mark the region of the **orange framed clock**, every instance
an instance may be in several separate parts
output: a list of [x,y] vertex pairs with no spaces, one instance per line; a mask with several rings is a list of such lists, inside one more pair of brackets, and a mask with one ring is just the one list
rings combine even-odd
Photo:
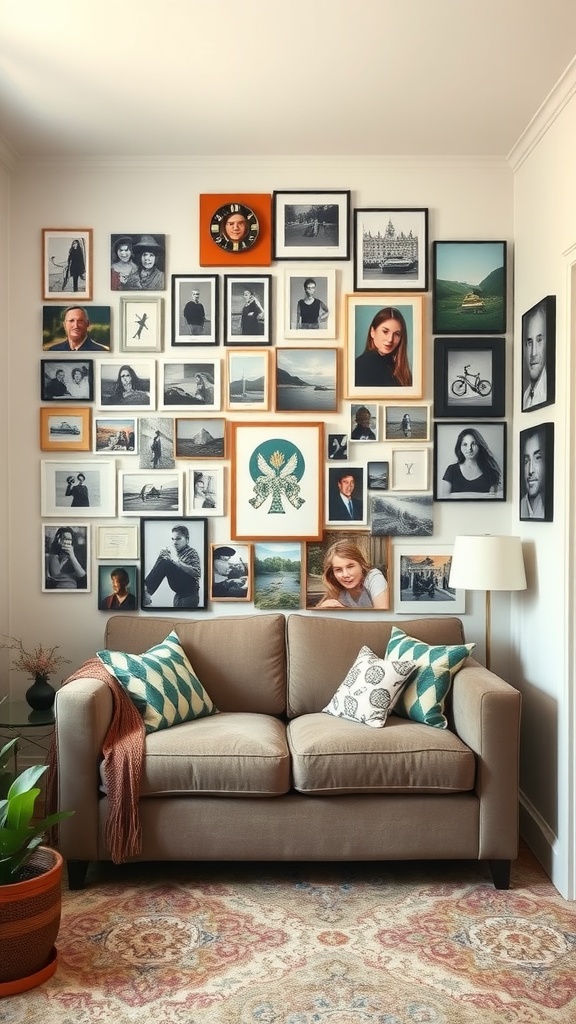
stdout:
[[268,194],[236,194],[201,194],[199,213],[199,261],[201,266],[269,266],[271,262],[271,213],[272,197]]

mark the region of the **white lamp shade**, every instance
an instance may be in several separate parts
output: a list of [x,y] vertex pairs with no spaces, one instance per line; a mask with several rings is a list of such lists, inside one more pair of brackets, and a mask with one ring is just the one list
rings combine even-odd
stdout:
[[517,536],[470,535],[472,536],[456,536],[454,545],[449,582],[449,586],[468,590],[501,591],[524,590],[527,586],[522,548],[521,538]]

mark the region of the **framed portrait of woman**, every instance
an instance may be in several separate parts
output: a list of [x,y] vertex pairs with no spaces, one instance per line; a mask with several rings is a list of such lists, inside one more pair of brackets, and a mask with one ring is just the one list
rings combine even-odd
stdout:
[[90,574],[91,566],[90,525],[73,523],[67,524],[41,524],[42,536],[43,562],[42,575],[42,592],[53,593],[88,593],[92,587]]
[[165,360],[160,367],[161,378],[159,386],[159,408],[165,410],[218,411],[221,405],[221,359],[204,359],[194,358],[186,361]]
[[347,395],[348,399],[375,400],[402,400],[422,397],[423,382],[422,367],[423,296],[406,294],[366,294],[346,295],[346,341]]
[[506,497],[506,422],[491,423],[464,422],[436,423],[434,435],[434,500],[439,501],[504,501]]
[[272,274],[256,276],[224,275],[224,345],[271,345],[271,319],[270,315]]
[[336,272],[334,268],[318,266],[311,275],[306,267],[292,267],[284,274],[284,336],[289,339],[300,340],[312,339],[319,342],[325,339],[332,339],[336,337]]
[[306,608],[324,611],[328,610],[363,611],[386,610],[390,608],[390,570],[391,546],[389,537],[371,536],[368,531],[354,532],[343,530],[329,530],[324,533],[321,541],[306,543]]
[[93,232],[91,228],[64,228],[54,229],[44,228],[42,232],[43,262],[43,298],[53,300],[62,299],[66,301],[90,300],[92,296],[92,246]]
[[132,359],[128,362],[114,361],[97,361],[97,401],[100,407],[122,410],[126,408],[145,410],[154,409],[156,404],[155,381],[155,364],[153,360]]

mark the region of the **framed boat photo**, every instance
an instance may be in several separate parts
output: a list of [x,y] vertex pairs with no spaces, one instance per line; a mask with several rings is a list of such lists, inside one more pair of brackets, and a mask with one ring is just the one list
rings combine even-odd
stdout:
[[428,286],[428,209],[394,209],[355,209],[354,214],[354,291],[426,291]]

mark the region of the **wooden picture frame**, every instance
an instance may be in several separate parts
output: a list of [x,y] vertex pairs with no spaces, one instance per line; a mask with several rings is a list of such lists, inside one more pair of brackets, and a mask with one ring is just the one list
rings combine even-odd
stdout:
[[505,338],[435,338],[434,343],[434,413],[436,417],[461,417],[467,415],[475,417],[501,417],[505,416],[506,378]]
[[[42,347],[45,352],[59,353],[63,352],[80,357],[89,354],[109,354],[111,347],[111,307],[107,305],[99,305],[80,303],[77,308],[73,302],[66,305],[44,305],[42,309]],[[88,322],[87,335],[81,347],[74,350],[70,346],[64,325],[64,321],[67,311],[77,309],[85,311]]]
[[[505,422],[451,422],[436,422],[434,428],[434,472],[433,491],[435,501],[506,501],[507,453],[506,440],[507,426]],[[459,467],[464,461],[462,449],[464,441],[469,453],[482,472],[473,479],[463,477]],[[470,452],[470,438],[474,443],[474,450]]]
[[89,301],[92,297],[92,272],[93,230],[89,228],[43,228],[42,233],[42,299],[56,300]]
[[420,494],[416,492],[404,493],[387,492],[386,494],[369,494],[369,520],[371,533],[376,536],[382,535],[396,537],[433,536],[433,493]]
[[427,490],[429,485],[429,449],[425,447],[420,448],[404,446],[400,448],[393,448],[390,453],[390,490],[418,491]]
[[187,489],[186,512],[188,516],[202,515],[208,517],[219,517],[227,514],[226,507],[225,479],[226,467],[222,465],[206,465],[201,462],[196,466],[189,467],[187,471]]
[[314,191],[273,191],[273,226],[274,246],[273,259],[278,260],[348,260],[350,256],[350,191]]
[[345,524],[349,529],[353,525],[363,526],[367,524],[368,505],[366,498],[366,471],[364,466],[356,463],[347,462],[336,466],[329,463],[325,468],[325,487],[326,491],[325,508],[325,522],[329,525],[336,525]]
[[225,542],[210,544],[210,573],[209,596],[211,601],[240,602],[249,602],[252,598],[253,576],[253,556],[252,543]]
[[44,451],[91,451],[91,413],[89,408],[70,406],[49,406],[40,408],[40,448]]
[[154,359],[147,360],[136,357],[129,361],[117,360],[98,361],[96,365],[96,379],[97,401],[100,408],[119,410],[153,410],[156,406],[156,365]]
[[277,346],[275,350],[276,370],[275,375],[276,411],[281,413],[294,412],[334,413],[338,411],[338,370],[339,350],[335,348],[286,348]]
[[[128,565],[120,563],[109,565],[99,565],[97,569],[98,577],[98,610],[111,613],[135,612],[138,607],[138,567],[132,564]],[[115,581],[119,581],[121,588],[127,592],[120,603],[114,604],[113,601],[119,597],[115,585]]]
[[433,243],[433,332],[440,334],[504,334],[506,329],[507,301],[507,242],[482,240],[478,241],[437,241]]
[[396,292],[403,291],[426,291],[428,287],[428,208],[414,208],[364,209],[354,210],[354,291]]
[[270,352],[266,349],[252,350],[244,349],[237,351],[228,349],[227,354],[226,399],[226,409],[240,411],[267,411],[270,406]]
[[526,412],[554,404],[556,388],[556,296],[550,295],[542,299],[522,315],[522,352],[521,411]]
[[463,614],[465,610],[465,590],[452,588],[448,586],[452,557],[452,546],[423,543],[422,544],[394,545],[394,611],[398,613],[415,614]]
[[118,476],[118,515],[123,516],[163,517],[169,512],[182,516],[184,510],[184,491],[182,470],[172,470],[132,471],[119,471]]
[[113,518],[116,513],[116,497],[114,467],[114,462],[97,459],[84,459],[73,461],[41,460],[41,515],[47,517],[104,517]]
[[224,275],[224,345],[270,345],[272,341],[271,316],[271,290],[272,274],[262,275]]
[[[152,612],[182,610],[206,611],[208,606],[207,520],[203,518],[191,518],[184,516],[166,516],[159,518],[142,518],[140,522],[140,567],[141,595],[140,607],[143,611]],[[183,570],[178,565],[178,551],[184,554],[185,561]],[[166,558],[163,554],[168,549],[174,557]]]
[[207,412],[221,410],[221,358],[203,359],[194,357],[187,360],[164,360],[159,367],[160,376],[159,387],[159,409]]
[[41,583],[42,593],[77,594],[89,593],[91,589],[91,540],[89,524],[81,524],[73,522],[64,524],[41,524],[41,538],[43,557]]
[[261,611],[294,610],[300,608],[302,596],[302,544],[298,542],[280,542],[260,543],[253,544],[254,607]]
[[172,275],[171,281],[172,289],[171,347],[205,345],[217,345],[219,341],[219,277],[215,274],[195,274],[191,275]]
[[[404,401],[422,398],[423,384],[423,322],[424,300],[422,295],[368,294],[351,294],[346,296],[346,337],[347,399]],[[382,345],[380,335],[385,329],[401,336],[395,351],[405,357],[406,373],[402,373],[402,364],[392,365],[389,359],[383,360],[376,347],[371,346]],[[395,372],[408,380],[403,384],[396,382]]]
[[230,423],[232,440],[231,465],[231,535],[234,540],[302,540],[319,539],[322,533],[322,500],[321,469],[323,458],[323,425],[319,423],[296,421],[292,423],[277,421],[272,422]]
[[163,347],[163,313],[164,301],[162,297],[147,297],[121,297],[120,302],[120,345],[119,350],[126,353],[137,352],[161,352]]
[[291,267],[285,270],[284,279],[284,337],[288,339],[317,342],[336,338],[336,272],[334,268],[325,266],[315,267],[312,275],[307,267]]
[[138,432],[137,428],[138,422],[135,417],[105,417],[95,416],[94,421],[94,453],[100,455],[116,453],[123,455],[134,455],[138,453]]
[[227,424],[225,418],[215,418],[197,416],[192,417],[175,418],[175,453],[177,459],[222,459],[226,457],[227,447]]
[[383,432],[383,439],[397,443],[420,441],[429,441],[431,436],[430,404],[405,404],[395,403],[385,405],[383,412],[384,427]]
[[109,525],[97,525],[96,530],[96,558],[100,559],[118,561],[126,559],[138,559],[139,537],[140,529],[139,524],[135,524]]
[[94,361],[90,359],[67,359],[47,358],[40,361],[40,392],[42,401],[51,402],[92,402],[94,398]]
[[545,422],[536,425],[519,432],[519,520],[524,521],[553,522],[554,516],[554,422]]
[[[270,266],[272,257],[271,226],[271,214],[272,198],[270,194],[258,193],[216,193],[199,195],[199,266]],[[244,220],[244,232],[241,238],[229,236],[226,230],[226,221],[234,214],[242,216]]]
[[[367,530],[351,532],[343,529],[325,531],[320,542],[306,542],[305,582],[305,605],[307,609],[323,612],[342,611],[348,613],[354,611],[374,612],[382,610],[389,610],[391,605],[391,547],[390,538],[372,536]],[[332,554],[349,564],[356,562],[357,572],[348,572],[347,583],[339,582],[335,575],[329,576],[328,585],[323,578],[324,567],[328,568],[327,556],[334,544],[343,545]],[[349,585],[363,579],[365,581],[360,592]]]

